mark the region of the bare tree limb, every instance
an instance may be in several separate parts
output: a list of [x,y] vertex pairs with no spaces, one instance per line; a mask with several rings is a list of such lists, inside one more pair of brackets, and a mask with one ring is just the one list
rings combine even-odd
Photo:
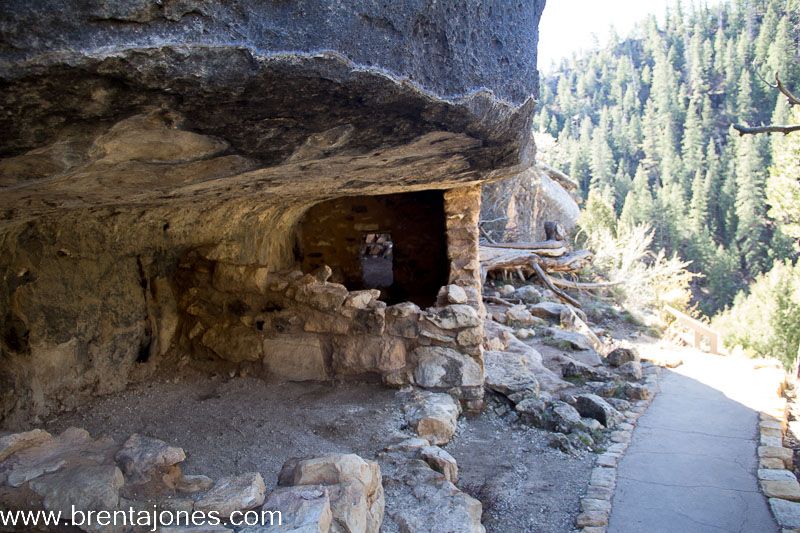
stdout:
[[779,133],[787,135],[793,132],[800,131],[800,125],[776,125],[758,126],[752,127],[739,124],[734,124],[733,127],[742,136],[746,134]]
[[775,76],[776,82],[776,88],[783,94],[787,97],[788,104],[791,106],[800,105],[800,99],[796,96],[787,88],[785,86],[780,79],[777,72]]
[[480,232],[487,240],[490,244],[496,244],[496,242],[490,235],[483,227],[480,223],[478,226]]
[[553,284],[550,278],[544,271],[538,263],[533,263],[532,266],[534,270],[545,286],[555,294],[563,301],[577,308],[581,308],[580,303]]
[[[775,125],[755,126],[753,127],[741,124],[734,124],[733,128],[742,136],[747,134],[780,133],[787,135],[794,132],[800,131],[800,125]],[[771,88],[776,89],[787,98],[788,106],[800,105],[800,99],[791,92],[783,83],[780,79],[779,74],[775,72],[775,84],[771,84],[760,74],[756,67],[755,71],[760,80]]]

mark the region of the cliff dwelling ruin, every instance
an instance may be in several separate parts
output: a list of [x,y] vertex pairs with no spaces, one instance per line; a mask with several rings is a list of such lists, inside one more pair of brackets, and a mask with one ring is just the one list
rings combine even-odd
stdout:
[[[237,377],[241,403],[222,406],[234,422],[253,409],[268,409],[297,422],[303,389],[357,411],[372,393],[378,406],[387,388],[409,387],[415,428],[434,411],[430,442],[446,443],[455,429],[436,425],[442,416],[453,425],[460,411],[480,411],[484,404],[484,316],[478,251],[482,185],[520,175],[531,167],[535,151],[530,124],[537,89],[536,52],[537,26],[544,2],[345,3],[308,2],[175,2],[9,3],[3,9],[4,46],[1,52],[0,231],[0,426],[5,430],[66,430],[57,437],[41,437],[59,449],[94,450],[123,464],[124,483],[113,482],[122,499],[139,501],[142,478],[124,458],[152,442],[136,435],[146,428],[96,419],[110,405],[138,406],[152,414],[204,413],[221,379]],[[181,475],[175,459],[162,480],[172,490],[208,491],[207,481]],[[440,485],[449,498],[456,498],[473,530],[480,530],[480,503],[450,485]],[[370,485],[367,525],[338,531],[377,531],[383,512],[383,492]],[[104,427],[117,441],[92,440],[88,433],[60,426],[65,415]],[[190,442],[198,429],[162,419],[150,437],[165,437],[180,427]],[[186,463],[219,476],[227,458]],[[195,398],[189,405],[172,387],[179,380]],[[374,393],[347,388],[346,382],[373,383]],[[37,494],[49,494],[49,485],[25,479]],[[400,431],[400,426],[375,424],[374,432]],[[136,403],[143,391],[164,401]],[[320,434],[341,434],[334,423]],[[213,456],[224,443],[219,440],[207,453]],[[340,450],[348,440],[342,437],[331,446]],[[433,476],[428,466],[413,475]],[[270,405],[249,405],[257,397]],[[162,447],[161,455],[181,456]]]

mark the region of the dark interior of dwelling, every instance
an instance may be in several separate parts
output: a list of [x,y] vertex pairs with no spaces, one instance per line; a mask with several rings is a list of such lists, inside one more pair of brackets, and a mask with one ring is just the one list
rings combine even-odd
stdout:
[[448,283],[448,267],[443,192],[434,190],[399,194],[339,198],[319,203],[308,210],[301,223],[299,246],[299,252],[304,271],[310,272],[326,264],[334,270],[331,281],[340,282],[352,290],[381,289],[381,299],[391,304],[409,300],[425,308],[433,304],[440,287]]

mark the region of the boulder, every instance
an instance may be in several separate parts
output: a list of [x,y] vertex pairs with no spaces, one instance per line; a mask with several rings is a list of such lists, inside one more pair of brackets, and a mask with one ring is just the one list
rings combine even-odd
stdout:
[[547,428],[550,418],[547,402],[539,398],[526,398],[515,405],[515,409],[523,423],[539,428]]
[[629,379],[638,381],[642,379],[643,373],[641,364],[637,361],[629,361],[624,363],[617,368],[618,373],[623,376]]
[[587,324],[576,312],[572,307],[567,306],[560,316],[561,327],[584,337],[596,351],[602,351],[604,348],[604,344]]
[[571,386],[542,364],[542,356],[537,350],[516,338],[510,329],[505,326],[494,323],[490,327],[492,332],[501,336],[504,340],[505,347],[504,351],[521,357],[528,368],[532,369],[542,390],[553,392]]
[[596,367],[590,366],[575,360],[569,360],[562,368],[562,374],[564,378],[571,379],[579,379],[597,381],[604,381],[611,378],[611,374],[606,370],[600,367]]
[[235,363],[247,361],[257,361],[261,359],[263,347],[261,335],[255,329],[247,327],[239,323],[228,324],[224,323],[216,323],[203,334],[200,342],[222,359]]
[[618,347],[607,354],[606,359],[609,365],[616,367],[618,367],[626,363],[640,360],[638,353],[633,348],[623,347]]
[[770,507],[776,520],[784,530],[794,528],[800,528],[800,503],[777,498],[769,498]]
[[507,396],[534,396],[539,394],[540,388],[536,375],[536,371],[541,368],[541,362],[534,359],[527,353],[520,353],[489,351],[484,353],[485,384],[488,389]]
[[568,308],[563,304],[544,301],[527,307],[533,316],[552,321],[560,321],[561,314]]
[[164,471],[170,467],[185,460],[186,456],[183,449],[171,446],[161,440],[133,433],[124,444],[122,448],[115,456],[116,461],[128,481],[132,483],[144,483],[150,480],[152,474]]
[[516,289],[513,285],[507,284],[502,286],[498,289],[498,293],[503,297],[510,297],[514,295],[516,290]]
[[0,437],[0,463],[18,451],[45,443],[53,439],[52,435],[47,432],[40,429],[36,429],[26,432],[11,434]]
[[83,429],[71,427],[66,429],[59,436],[49,439],[43,438],[38,444],[19,450],[6,460],[4,469],[7,476],[6,483],[12,487],[18,487],[29,481],[37,478],[42,475],[54,472],[66,467],[80,465],[99,465],[113,463],[113,455],[116,450],[117,446],[111,439],[92,439],[88,432]]
[[391,467],[387,475],[387,520],[393,523],[391,528],[387,527],[388,531],[400,531],[404,533],[428,533],[432,532],[463,533],[486,533],[481,523],[482,507],[481,502],[462,492],[442,474],[433,470],[424,462],[420,460],[405,461]]
[[651,394],[649,387],[645,385],[630,383],[626,383],[623,390],[626,397],[630,400],[646,400],[650,398]]
[[521,300],[526,303],[531,304],[536,304],[542,301],[542,295],[540,291],[535,287],[531,285],[525,285],[518,288],[514,295]]
[[[558,347],[564,350],[588,351],[595,352],[589,339],[583,335],[572,331],[568,331],[557,328],[551,327],[546,329],[547,339],[547,343]],[[598,356],[592,358],[597,360],[597,364],[602,364],[602,360]]]
[[575,397],[576,401],[575,407],[579,413],[583,416],[596,419],[601,423],[608,428],[612,428],[623,420],[623,415],[602,398],[593,394],[580,394]]
[[556,401],[550,407],[550,427],[555,431],[563,433],[570,433],[576,429],[584,429],[584,424],[578,411],[572,406],[562,401]]
[[520,327],[540,325],[541,319],[533,316],[528,310],[525,305],[516,305],[506,310],[505,322],[508,326],[517,328]]
[[354,454],[333,454],[322,457],[307,459],[290,459],[283,466],[279,474],[278,481],[279,486],[299,486],[318,485],[325,486],[329,492],[332,517],[338,531],[349,533],[377,533],[383,520],[384,506],[384,499],[380,468],[377,463],[365,460]]
[[437,446],[427,446],[419,449],[419,457],[423,460],[434,470],[444,475],[447,480],[455,484],[458,480],[458,468],[456,460],[446,451]]
[[237,476],[226,477],[218,480],[212,489],[195,502],[195,510],[207,513],[214,511],[222,517],[228,517],[235,511],[252,509],[264,503],[266,488],[263,480],[260,474],[254,471]]
[[85,511],[114,510],[119,502],[119,490],[125,482],[122,472],[115,465],[76,465],[54,473],[41,476],[31,481],[29,485],[31,490],[43,498],[44,509],[52,511],[59,511],[66,516],[70,516],[73,506],[76,510]]
[[[280,487],[271,493],[262,507],[262,512],[281,511],[281,525],[274,524],[270,527],[253,528],[252,533],[282,532],[293,533],[326,533],[330,530],[333,519],[328,491],[326,487],[300,486],[293,486],[289,487]],[[242,533],[250,533],[250,529],[245,529]]]
[[606,398],[607,403],[608,403],[618,411],[622,413],[631,409],[631,402],[627,400],[619,398],[614,397]]
[[432,443],[438,445],[446,444],[455,433],[460,412],[460,406],[450,395],[442,393],[435,393],[424,391],[415,391],[404,406],[405,418],[408,425],[421,437],[427,439]]
[[470,357],[460,352],[450,348],[438,346],[424,346],[416,349],[413,353],[417,363],[414,373],[415,382],[418,386],[435,389],[448,389],[456,387],[479,387],[483,385],[483,371],[476,361]]

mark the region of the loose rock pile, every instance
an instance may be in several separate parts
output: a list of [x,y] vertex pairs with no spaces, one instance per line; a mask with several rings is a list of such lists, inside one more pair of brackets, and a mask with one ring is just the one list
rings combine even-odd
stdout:
[[632,347],[601,339],[595,332],[583,311],[560,301],[558,296],[546,289],[541,290],[531,285],[514,286],[505,284],[494,290],[489,285],[485,290],[489,314],[485,327],[487,338],[485,342],[486,388],[493,394],[488,398],[493,409],[503,414],[512,409],[515,417],[524,423],[562,434],[553,438],[553,446],[569,452],[600,444],[605,440],[619,438],[618,426],[627,418],[622,414],[636,405],[644,405],[651,398],[654,381],[644,373],[656,371],[653,365],[641,362],[639,355]]
[[[65,518],[70,516],[71,510],[112,512],[116,510],[152,512],[155,508],[166,511],[200,512],[227,520],[237,511],[256,510],[258,514],[280,511],[284,531],[301,531],[357,533],[377,533],[383,520],[384,501],[381,471],[377,463],[365,460],[354,454],[333,454],[311,459],[289,459],[279,473],[278,488],[267,497],[265,482],[257,471],[221,478],[215,482],[208,477],[187,475],[182,472],[180,464],[186,457],[184,451],[157,439],[134,434],[121,447],[110,439],[93,439],[84,429],[70,428],[56,437],[39,429],[0,438],[0,508],[12,510],[42,509],[61,512]],[[424,460],[435,465],[453,479],[457,476],[455,461],[445,452],[424,442]],[[118,525],[114,527],[78,526],[85,531],[138,531],[137,527]],[[249,533],[273,530],[262,526],[243,529]],[[223,526],[213,531],[232,531]]]

